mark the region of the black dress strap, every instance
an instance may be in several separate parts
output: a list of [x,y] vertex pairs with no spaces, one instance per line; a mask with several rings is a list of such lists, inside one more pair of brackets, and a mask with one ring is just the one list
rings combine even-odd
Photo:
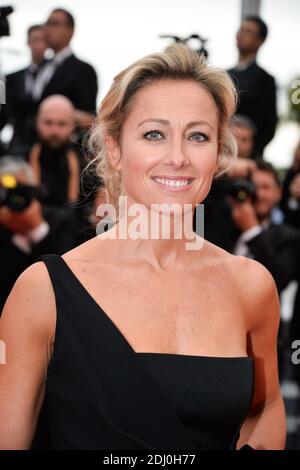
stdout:
[[106,435],[113,433],[116,437],[116,448],[151,449],[185,449],[196,450],[197,448],[175,411],[165,393],[148,369],[139,355],[133,349],[120,331],[84,287],[60,255],[49,254],[39,257],[45,263],[49,272],[56,299],[57,315],[54,351],[48,376],[48,391],[50,396],[60,394],[60,403],[62,407],[64,400],[72,402],[75,387],[79,388],[84,400],[88,400],[96,424],[93,438],[105,440],[105,434],[98,432],[105,422]]

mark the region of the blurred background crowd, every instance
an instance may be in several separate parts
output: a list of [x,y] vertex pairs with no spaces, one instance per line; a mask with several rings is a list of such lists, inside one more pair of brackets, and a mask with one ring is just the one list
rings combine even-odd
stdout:
[[[91,174],[82,174],[86,161],[85,141],[95,115],[101,91],[98,68],[101,57],[94,63],[78,57],[72,41],[80,21],[70,2],[70,10],[63,1],[63,7],[52,6],[35,24],[28,21],[25,40],[30,54],[30,60],[23,68],[3,74],[7,98],[2,97],[0,120],[0,311],[16,279],[22,271],[44,253],[63,253],[94,236],[97,221],[96,208],[105,197],[102,182]],[[282,107],[277,77],[260,65],[259,51],[270,39],[269,32],[273,28],[260,17],[260,1],[239,1],[239,23],[236,28],[236,51],[235,64],[227,69],[239,92],[238,108],[232,127],[238,148],[238,157],[228,172],[215,180],[210,193],[205,202],[205,238],[232,253],[253,258],[267,267],[274,277],[281,299],[282,317],[278,340],[278,354],[280,369],[280,378],[287,409],[289,434],[287,448],[300,448],[300,364],[292,360],[294,349],[300,348],[300,157],[300,135],[299,131],[300,111],[300,81],[294,79],[287,94],[289,98],[289,117],[294,119],[294,138],[287,137],[287,143],[292,152],[290,157],[270,158],[269,150],[282,123]],[[164,35],[164,40],[183,41],[205,54],[210,62],[209,45],[199,32],[186,37]],[[0,5],[0,37],[8,36],[10,19],[15,13]],[[144,11],[153,21],[160,11],[145,3]],[[203,12],[207,2],[201,1]],[[112,24],[112,36],[117,34]],[[282,61],[280,55],[272,60]]]

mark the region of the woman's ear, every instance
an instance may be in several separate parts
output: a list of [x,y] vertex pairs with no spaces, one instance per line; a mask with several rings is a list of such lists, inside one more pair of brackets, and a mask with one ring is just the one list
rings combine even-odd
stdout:
[[108,159],[111,165],[115,170],[120,171],[121,169],[121,154],[120,147],[117,141],[110,136],[106,136],[104,139],[104,144],[106,148],[107,154]]

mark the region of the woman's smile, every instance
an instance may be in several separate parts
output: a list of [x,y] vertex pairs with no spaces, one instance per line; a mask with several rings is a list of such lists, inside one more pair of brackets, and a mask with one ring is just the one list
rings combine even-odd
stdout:
[[174,192],[181,192],[189,190],[191,185],[195,179],[196,178],[184,176],[167,176],[161,175],[163,176],[153,176],[150,178],[164,190]]

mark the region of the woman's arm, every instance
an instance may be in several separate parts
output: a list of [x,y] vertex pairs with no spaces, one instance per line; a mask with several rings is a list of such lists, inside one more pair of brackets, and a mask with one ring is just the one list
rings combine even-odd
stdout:
[[1,419],[0,432],[0,449],[28,449],[31,445],[44,396],[46,375],[50,354],[51,343],[54,329],[55,303],[54,296],[44,263],[38,262],[33,265],[23,272],[16,282],[5,304],[0,321],[0,339],[5,346],[6,364],[0,364],[0,415]]
[[281,450],[285,448],[286,434],[286,424],[284,404],[281,394],[278,373],[277,350],[277,339],[280,317],[280,308],[278,295],[275,283],[270,273],[259,263],[249,259],[246,289],[248,293],[246,297],[249,329],[248,338],[248,354],[255,358],[255,382],[254,393],[250,412],[242,426],[237,448],[241,447],[245,444],[251,445],[254,449]]

